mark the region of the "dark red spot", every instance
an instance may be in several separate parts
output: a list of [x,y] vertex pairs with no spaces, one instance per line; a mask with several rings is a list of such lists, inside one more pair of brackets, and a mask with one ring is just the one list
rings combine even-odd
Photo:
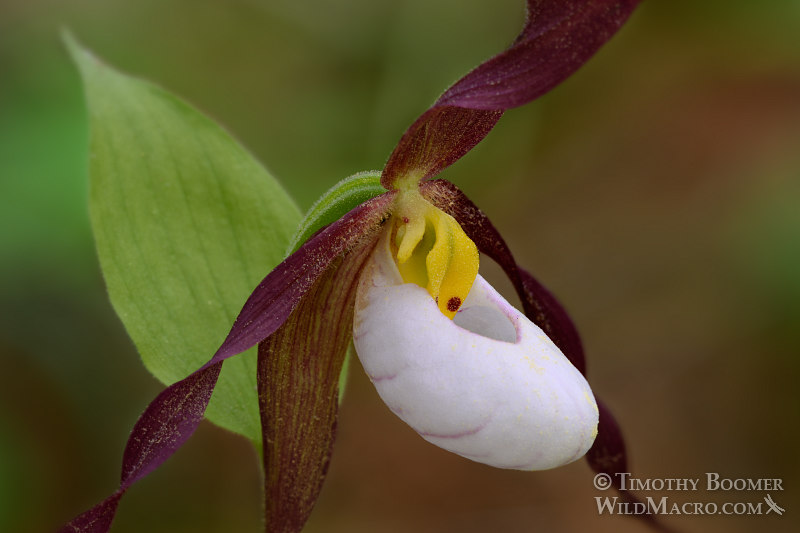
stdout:
[[460,298],[456,296],[450,298],[447,303],[447,307],[448,311],[452,312],[456,312],[459,308],[461,306],[462,302]]
[[403,222],[407,224],[408,222],[409,224],[409,218],[405,216],[403,218]]

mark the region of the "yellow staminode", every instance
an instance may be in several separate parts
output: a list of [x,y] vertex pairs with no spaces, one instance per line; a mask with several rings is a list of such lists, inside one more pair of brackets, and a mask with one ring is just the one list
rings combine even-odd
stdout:
[[416,191],[404,191],[394,212],[396,232],[395,240],[397,265],[402,278],[406,283],[414,283],[425,288],[437,302],[439,308],[444,315],[452,319],[466,298],[478,272],[479,258],[476,246],[466,235],[458,223],[450,216],[428,202]]

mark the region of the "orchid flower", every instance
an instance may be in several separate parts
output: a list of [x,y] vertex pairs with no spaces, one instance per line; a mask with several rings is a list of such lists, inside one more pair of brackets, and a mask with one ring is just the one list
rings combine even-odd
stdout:
[[[330,459],[338,409],[338,381],[350,342],[385,404],[427,441],[474,461],[502,468],[537,470],[562,466],[585,455],[594,471],[612,474],[626,470],[625,450],[619,428],[606,407],[594,395],[585,378],[584,353],[575,327],[553,295],[516,263],[506,243],[484,213],[453,184],[433,178],[468,152],[490,132],[506,109],[520,106],[546,93],[586,62],[626,21],[639,0],[527,0],[527,22],[512,46],[463,76],[406,130],[381,173],[361,173],[337,185],[313,207],[299,230],[290,254],[253,290],[220,348],[204,366],[161,392],[136,422],[124,453],[121,484],[115,493],[65,526],[62,531],[108,532],[120,499],[131,485],[153,471],[187,440],[202,419],[224,361],[257,344],[259,404],[263,431],[267,531],[301,531],[316,500]],[[523,312],[516,310],[478,274],[479,252],[495,260],[510,278],[522,302]]]

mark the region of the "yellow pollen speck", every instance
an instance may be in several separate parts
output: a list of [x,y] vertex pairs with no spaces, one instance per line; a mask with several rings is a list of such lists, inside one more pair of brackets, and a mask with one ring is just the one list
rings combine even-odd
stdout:
[[545,368],[543,367],[538,366],[530,356],[523,356],[523,359],[527,361],[528,364],[530,369],[534,370],[537,374],[541,375],[545,373]]
[[588,391],[584,390],[584,397],[588,404],[592,406],[595,411],[599,413],[599,409],[594,398],[590,395]]

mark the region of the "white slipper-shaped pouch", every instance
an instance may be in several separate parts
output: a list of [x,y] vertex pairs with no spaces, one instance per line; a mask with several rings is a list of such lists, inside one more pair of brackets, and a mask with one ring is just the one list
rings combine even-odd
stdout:
[[524,470],[544,470],[569,463],[584,455],[591,446],[597,433],[598,411],[594,397],[586,380],[544,333],[504,299],[480,275],[476,278],[466,299],[452,320],[445,316],[427,290],[413,283],[404,283],[391,252],[389,232],[385,232],[361,275],[355,311],[354,342],[361,363],[386,405],[426,440],[440,447],[475,461],[496,467]]

